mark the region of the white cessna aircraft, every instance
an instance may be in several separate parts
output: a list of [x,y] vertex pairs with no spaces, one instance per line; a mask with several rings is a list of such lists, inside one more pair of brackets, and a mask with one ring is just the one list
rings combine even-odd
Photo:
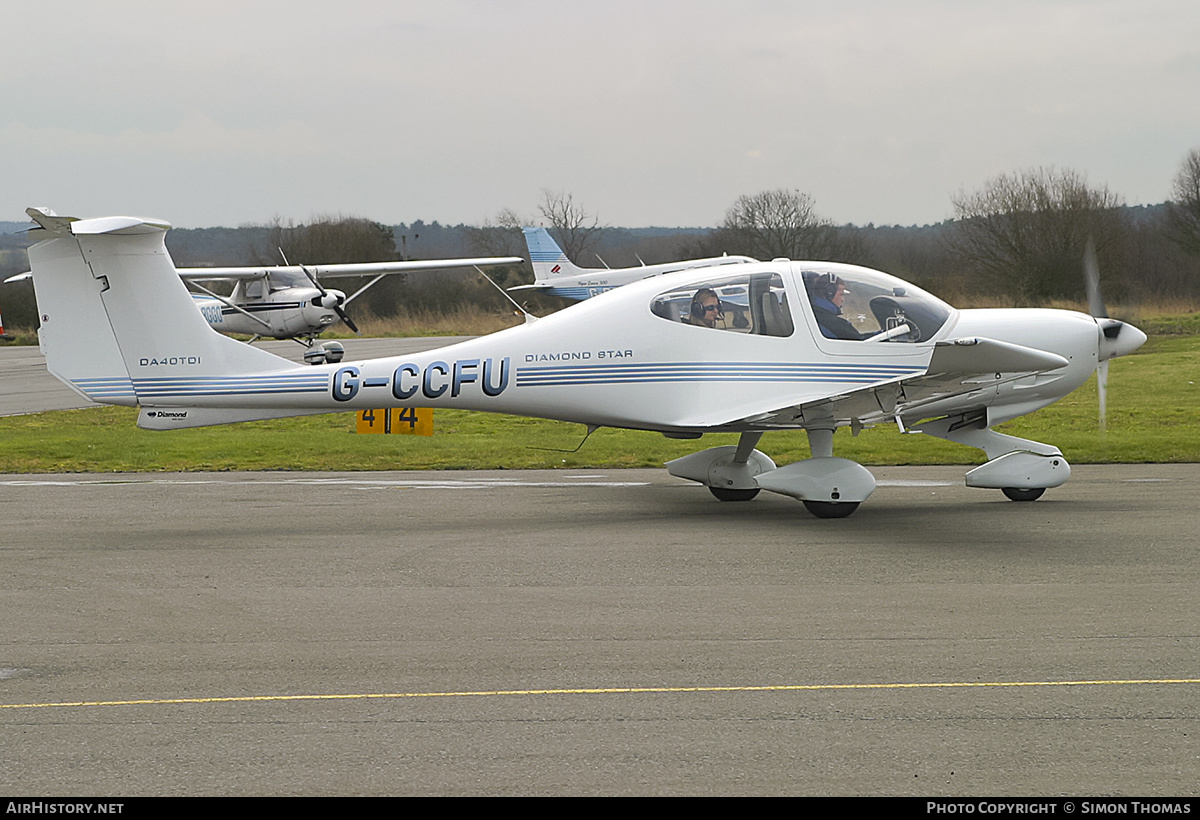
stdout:
[[[346,306],[385,276],[398,273],[521,264],[524,260],[519,257],[494,257],[367,263],[238,267],[177,268],[180,277],[202,292],[191,295],[208,324],[221,332],[249,335],[252,343],[260,338],[294,339],[311,348],[316,336],[341,319],[356,334],[358,329],[346,312]],[[373,277],[347,298],[345,291],[323,287],[321,278]],[[310,361],[340,361],[340,344],[331,343],[305,356]],[[50,221],[64,227],[77,220],[73,217],[61,217],[46,209],[32,209],[38,213],[37,221],[44,229]],[[225,296],[214,292],[205,286],[215,282],[233,283],[232,294]],[[27,273],[4,280],[9,282],[27,278]]]
[[[833,455],[834,431],[883,423],[980,448],[990,460],[966,474],[969,486],[1001,489],[1013,500],[1032,500],[1066,480],[1071,469],[1058,448],[994,432],[991,426],[1051,404],[1077,388],[1107,359],[1135,351],[1147,337],[1123,322],[1060,310],[959,310],[888,274],[850,265],[782,260],[691,270],[631,284],[518,327],[429,352],[336,365],[301,366],[214,332],[194,308],[165,248],[166,221],[119,216],[62,223],[31,209],[46,238],[29,249],[41,322],[39,333],[51,373],[97,402],[140,407],[139,426],[162,430],[299,415],[391,406],[456,407],[658,432],[687,440],[711,432],[739,432],[739,444],[710,448],[668,463],[669,473],[704,484],[721,501],[747,500],[763,489],[798,498],[818,517],[845,517],[870,496],[876,483],[866,467]],[[755,447],[765,432],[792,428],[807,430],[813,457],[781,468]],[[730,287],[745,289],[745,303],[725,303],[715,294]],[[689,322],[677,320],[673,307],[690,294]]]
[[[203,292],[192,297],[207,322],[218,331],[251,335],[253,342],[261,337],[296,340],[310,346],[315,336],[341,319],[355,334],[358,328],[346,313],[345,307],[386,275],[398,273],[518,264],[525,261],[519,257],[497,257],[367,263],[246,267],[177,268],[179,276]],[[341,290],[323,287],[321,279],[373,276],[349,297]],[[218,295],[203,284],[219,281],[235,283],[230,296]]]
[[729,265],[757,261],[747,256],[726,256],[617,269],[601,268],[579,268],[570,260],[544,227],[523,227],[523,231],[535,276],[535,283],[508,288],[510,291],[533,290],[575,300],[584,300],[625,284],[669,273],[697,268]]

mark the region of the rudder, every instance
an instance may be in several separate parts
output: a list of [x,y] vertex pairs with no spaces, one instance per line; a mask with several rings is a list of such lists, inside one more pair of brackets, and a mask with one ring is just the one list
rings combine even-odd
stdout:
[[530,260],[534,271],[536,283],[548,283],[556,278],[578,274],[582,270],[573,264],[544,227],[523,227],[522,231],[530,254]]

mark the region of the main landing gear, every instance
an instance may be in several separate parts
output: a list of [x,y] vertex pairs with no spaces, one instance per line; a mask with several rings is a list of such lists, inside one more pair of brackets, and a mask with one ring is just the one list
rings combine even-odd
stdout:
[[[750,501],[763,489],[800,499],[809,512],[820,518],[843,518],[851,515],[875,488],[875,479],[865,467],[853,461],[833,456],[833,429],[807,429],[812,458],[779,468],[769,457],[755,448],[763,433],[743,433],[737,445],[712,448],[666,463],[669,474],[704,484],[717,499],[731,502]],[[990,459],[986,463],[969,471],[965,477],[966,486],[1001,490],[1008,499],[1020,502],[1034,502],[1048,489],[1062,485],[1070,475],[1070,466],[1058,449],[1053,446],[997,433],[988,427],[985,413],[981,413],[938,419],[913,430],[984,450]]]
[[798,498],[813,515],[824,518],[841,518],[850,515],[874,490],[875,480],[866,468],[850,460],[832,457],[832,429],[814,429],[807,432],[814,457],[779,469],[770,458],[755,448],[762,433],[743,433],[737,446],[715,447],[667,463],[668,471],[673,475],[706,484],[715,497],[723,501],[748,501],[762,489]]

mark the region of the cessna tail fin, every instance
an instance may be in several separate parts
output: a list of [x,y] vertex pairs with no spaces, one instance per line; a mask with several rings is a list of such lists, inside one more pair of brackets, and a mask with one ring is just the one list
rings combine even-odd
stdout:
[[580,268],[570,261],[566,255],[545,228],[523,227],[523,231],[535,276],[535,285],[551,284],[554,279],[571,276],[586,275],[587,269]]
[[230,379],[274,372],[304,370],[301,366],[214,332],[205,322],[175,269],[164,243],[168,222],[134,217],[110,217],[82,220],[58,216],[43,208],[26,211],[49,237],[28,249],[40,319],[39,338],[49,371],[88,399],[106,404],[164,406],[186,405],[187,393],[211,395]]

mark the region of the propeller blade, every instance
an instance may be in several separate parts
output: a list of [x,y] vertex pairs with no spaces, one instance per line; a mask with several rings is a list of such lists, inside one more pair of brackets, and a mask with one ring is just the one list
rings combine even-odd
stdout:
[[1106,432],[1107,385],[1109,362],[1106,360],[1100,362],[1097,368],[1097,382],[1099,413],[1099,428],[1101,432]]
[[1105,348],[1110,335],[1114,338],[1120,331],[1122,323],[1108,320],[1108,314],[1101,295],[1099,269],[1096,255],[1094,238],[1089,235],[1086,243],[1083,263],[1086,289],[1090,315],[1097,320],[1099,334],[1098,363],[1096,372],[1098,399],[1099,427],[1101,432],[1106,431],[1108,360],[1112,354]]
[[1096,318],[1107,318],[1108,314],[1101,295],[1099,271],[1096,256],[1095,245],[1093,237],[1089,236],[1086,245],[1084,257],[1084,270],[1087,295],[1090,315]]
[[322,297],[328,296],[328,291],[322,286],[313,272],[307,267],[307,266],[301,265],[299,266],[313,285],[320,293]]
[[343,309],[340,305],[335,305],[333,309],[352,332],[359,336],[362,335],[358,328]]

